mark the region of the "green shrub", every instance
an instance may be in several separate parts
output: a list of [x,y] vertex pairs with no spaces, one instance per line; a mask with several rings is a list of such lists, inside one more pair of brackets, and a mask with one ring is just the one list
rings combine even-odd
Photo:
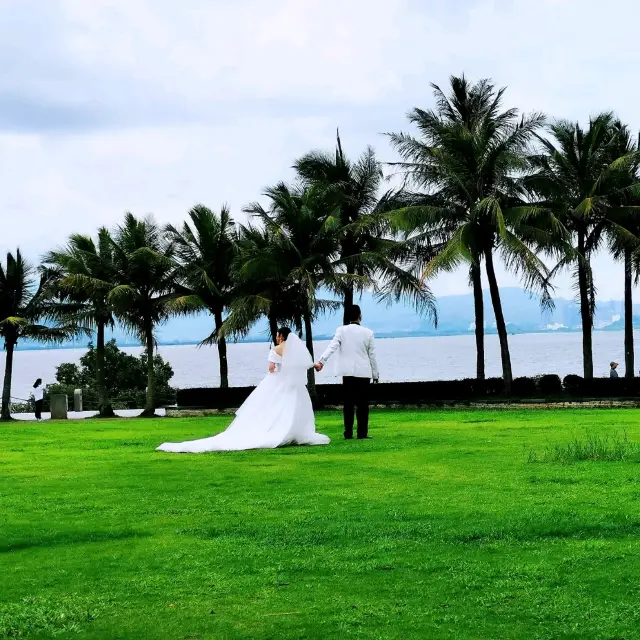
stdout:
[[570,395],[575,396],[580,396],[584,395],[585,387],[585,383],[584,379],[580,376],[573,374],[569,374],[564,378],[563,383],[563,387],[566,392]]
[[512,392],[515,397],[522,398],[530,398],[535,396],[537,389],[536,382],[533,378],[525,377],[518,377],[513,380],[512,388]]
[[[146,355],[144,353],[137,357],[123,352],[118,348],[115,339],[105,344],[105,383],[114,409],[130,409],[143,407],[146,399],[147,375]],[[56,383],[47,386],[44,402],[45,411],[49,406],[49,396],[53,394],[64,394],[68,396],[70,407],[73,403],[73,394],[75,389],[83,389],[83,409],[94,410],[98,408],[95,347],[89,342],[87,353],[80,360],[80,364],[64,363],[57,367],[56,376]],[[156,382],[156,405],[174,404],[175,400],[175,390],[168,384],[173,375],[173,368],[157,353],[154,357],[154,367]]]
[[540,376],[537,380],[537,386],[539,393],[545,397],[552,397],[561,395],[563,391],[563,387],[562,382],[559,376],[555,374],[548,374]]

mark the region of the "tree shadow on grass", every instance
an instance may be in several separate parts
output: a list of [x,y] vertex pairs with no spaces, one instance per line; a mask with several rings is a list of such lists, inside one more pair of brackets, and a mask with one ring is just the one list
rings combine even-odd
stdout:
[[0,544],[0,553],[7,553],[34,548],[45,548],[78,544],[123,540],[135,538],[146,538],[151,536],[151,533],[131,530],[123,530],[121,531],[66,532],[46,534],[39,538],[24,539],[11,542],[4,542]]
[[528,524],[523,524],[510,529],[474,530],[457,535],[454,539],[458,543],[479,545],[500,542],[531,542],[555,539],[566,539],[585,540],[590,539],[607,540],[618,539],[633,535],[637,535],[640,531],[640,520],[628,520],[630,521],[599,523],[559,522],[538,525]]

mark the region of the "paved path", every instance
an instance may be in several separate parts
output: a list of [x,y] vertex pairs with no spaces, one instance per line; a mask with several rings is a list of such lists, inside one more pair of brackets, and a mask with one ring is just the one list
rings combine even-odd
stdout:
[[[99,412],[93,411],[88,411],[80,412],[68,411],[68,419],[75,420],[90,418],[97,416]],[[137,417],[142,413],[142,409],[136,409],[134,410],[116,410],[115,412],[118,417]],[[17,420],[32,421],[36,420],[35,414],[31,413],[15,413],[11,416]],[[156,409],[156,415],[163,417],[167,414],[164,409]],[[42,415],[43,420],[51,420],[51,414],[43,412]]]

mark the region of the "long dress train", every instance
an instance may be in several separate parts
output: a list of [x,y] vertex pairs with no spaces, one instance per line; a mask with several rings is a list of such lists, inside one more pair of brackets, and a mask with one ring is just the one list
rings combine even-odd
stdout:
[[326,436],[316,432],[313,408],[305,383],[306,369],[303,375],[286,375],[283,366],[287,359],[287,352],[298,338],[292,334],[288,337],[283,359],[272,349],[268,359],[276,364],[276,371],[265,376],[236,413],[236,417],[227,430],[213,437],[179,443],[164,443],[156,449],[160,451],[179,453],[199,453],[217,451],[230,451],[277,448],[289,445],[329,445],[330,439]]

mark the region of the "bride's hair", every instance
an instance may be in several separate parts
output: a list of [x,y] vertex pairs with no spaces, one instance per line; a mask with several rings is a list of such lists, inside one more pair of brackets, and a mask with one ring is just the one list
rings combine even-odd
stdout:
[[290,333],[291,333],[291,329],[287,327],[282,327],[277,330],[277,335],[281,335],[285,341],[286,341]]

